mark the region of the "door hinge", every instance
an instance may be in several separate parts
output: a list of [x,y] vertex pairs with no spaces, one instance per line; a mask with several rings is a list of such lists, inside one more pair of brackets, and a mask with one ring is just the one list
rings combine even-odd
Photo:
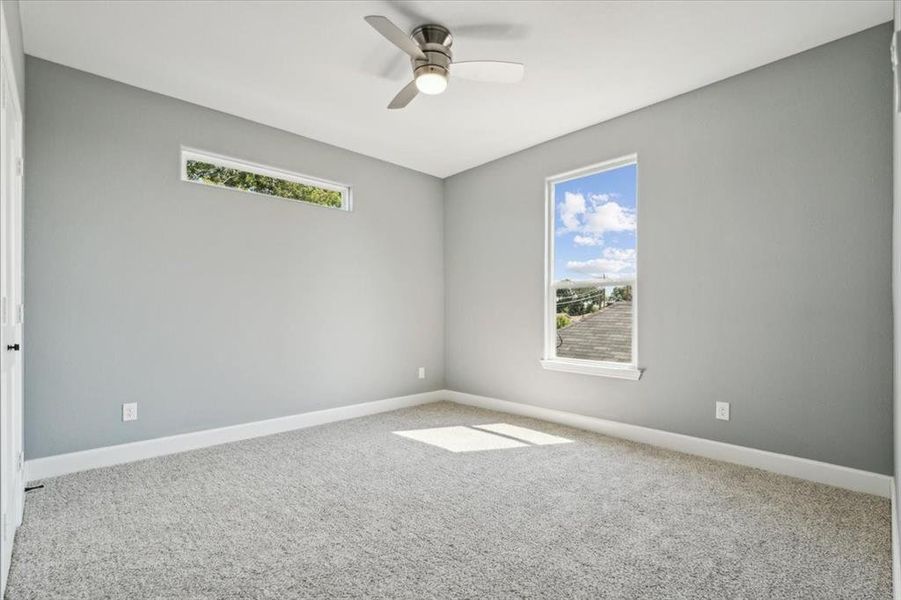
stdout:
[[16,161],[16,173],[19,177],[23,174],[23,170],[24,164],[23,158],[19,157],[18,157]]
[[20,473],[23,469],[24,465],[24,455],[22,451],[19,451],[17,461],[17,469]]

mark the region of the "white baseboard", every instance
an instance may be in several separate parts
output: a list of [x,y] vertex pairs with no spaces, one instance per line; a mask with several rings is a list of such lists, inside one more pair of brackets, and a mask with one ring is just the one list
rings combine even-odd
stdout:
[[742,465],[860,492],[868,493],[888,498],[891,494],[893,478],[889,476],[823,462],[674,433],[510,401],[453,391],[445,391],[442,397],[457,403],[544,420],[620,438],[631,440],[690,454]]
[[252,438],[444,400],[558,423],[603,434],[718,460],[739,464],[851,490],[891,497],[893,479],[889,476],[817,461],[628,424],[552,409],[448,390],[440,390],[236,425],[28,460],[24,463],[27,482],[85,470],[124,463]]
[[26,481],[33,481],[85,470],[119,464],[252,438],[264,436],[429,403],[442,399],[446,394],[442,391],[434,391],[316,411],[213,429],[204,430],[171,436],[33,459],[25,461]]

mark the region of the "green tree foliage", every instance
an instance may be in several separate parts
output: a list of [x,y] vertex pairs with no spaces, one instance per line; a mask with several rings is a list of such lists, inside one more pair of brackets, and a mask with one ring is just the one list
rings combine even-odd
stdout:
[[623,287],[615,287],[611,295],[611,296],[614,301],[632,301],[632,286],[625,286]]
[[567,314],[571,316],[577,316],[596,311],[600,307],[604,306],[606,302],[606,289],[588,288],[566,289],[557,289],[556,299],[557,303],[557,312]]
[[244,190],[294,200],[299,200],[321,205],[339,208],[342,206],[342,193],[334,191],[236,169],[222,167],[205,162],[189,160],[186,165],[188,179],[192,181],[199,181],[209,184]]
[[565,313],[558,313],[556,316],[556,328],[560,329],[567,326],[571,324],[572,321],[569,315]]

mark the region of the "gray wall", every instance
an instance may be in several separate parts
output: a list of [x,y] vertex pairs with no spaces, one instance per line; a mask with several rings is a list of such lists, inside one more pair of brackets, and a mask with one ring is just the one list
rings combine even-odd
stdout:
[[[36,59],[27,60],[26,167],[26,455],[32,458],[446,387],[888,473],[892,470],[891,191],[891,88],[886,52],[891,27],[882,26],[468,171],[444,182],[354,153]],[[544,371],[538,364],[542,343],[544,177],[636,151],[640,158],[640,354],[645,376],[637,383]],[[180,143],[354,184],[356,208],[351,214],[179,182],[177,156]],[[712,418],[714,400],[731,401],[733,420],[725,424]],[[140,420],[122,424],[120,404],[138,401]],[[429,370],[425,382],[415,378],[420,364]]]
[[[659,104],[549,142],[445,180],[446,378],[450,389],[543,406],[886,473],[892,473],[891,139],[891,74],[887,55],[891,27],[886,24]],[[634,152],[639,154],[639,353],[646,374],[637,382],[544,371],[539,365],[542,341],[544,177]],[[714,401],[732,403],[732,421],[714,420]]]
[[24,84],[25,56],[23,46],[19,0],[0,0],[0,10],[2,10],[7,26],[12,55],[12,65],[18,86],[19,104],[23,112],[25,111],[25,91]]
[[[443,388],[444,304],[442,182],[436,178],[214,111],[29,57],[27,61],[26,174],[26,456],[32,458]],[[180,143],[354,185],[355,207],[350,213],[179,181]],[[139,421],[121,423],[120,403],[139,402]],[[426,366],[428,379],[417,380],[417,367]]]

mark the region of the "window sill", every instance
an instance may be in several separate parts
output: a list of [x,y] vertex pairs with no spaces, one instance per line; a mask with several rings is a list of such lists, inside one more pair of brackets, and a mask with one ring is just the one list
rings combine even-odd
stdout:
[[609,363],[603,363],[585,360],[556,358],[539,360],[543,369],[555,371],[632,380],[639,380],[643,371],[630,365],[619,366]]

